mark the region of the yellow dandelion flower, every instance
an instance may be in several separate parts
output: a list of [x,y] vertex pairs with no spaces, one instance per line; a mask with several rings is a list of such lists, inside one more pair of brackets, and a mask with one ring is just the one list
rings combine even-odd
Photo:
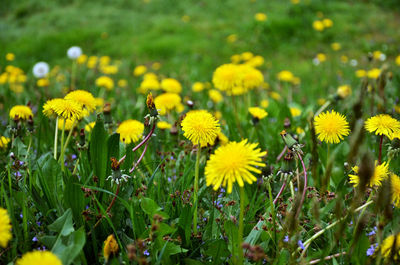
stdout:
[[320,31],[320,32],[324,30],[325,27],[323,22],[319,20],[317,20],[313,22],[312,27],[315,29],[313,30],[319,31]]
[[291,0],[291,3],[294,5],[296,5],[300,3],[300,0]]
[[352,90],[350,86],[348,85],[341,85],[343,86],[339,86],[337,90],[337,95],[341,98],[345,98],[351,95],[352,94]]
[[216,111],[215,110],[214,115],[219,121],[222,117],[222,115],[221,111]]
[[188,23],[190,20],[190,16],[187,15],[183,15],[181,18],[181,19],[184,23]]
[[349,59],[348,58],[346,55],[342,55],[340,58],[341,62],[345,64],[346,63],[347,63]]
[[337,51],[341,49],[341,44],[337,42],[335,42],[331,44],[331,46],[332,50]]
[[241,95],[245,94],[248,90],[245,87],[241,86],[235,86],[237,87],[233,87],[231,91],[228,91],[227,95],[232,95],[236,96],[237,95]]
[[269,104],[269,101],[266,99],[262,100],[260,103],[261,107],[266,108],[268,108]]
[[88,58],[88,56],[84,54],[80,55],[77,59],[77,63],[81,65],[86,63],[86,62]]
[[396,119],[392,118],[390,115],[384,114],[380,114],[375,116],[368,119],[365,123],[365,127],[368,132],[373,133],[375,132],[376,135],[384,135],[390,138],[393,133],[396,133],[400,131],[400,122]]
[[247,65],[253,67],[259,67],[263,65],[265,61],[263,57],[258,55],[256,56],[255,56],[246,62],[244,63]]
[[68,100],[72,100],[80,104],[90,112],[93,112],[96,108],[96,100],[92,94],[90,92],[82,90],[76,90],[67,94],[64,98]]
[[289,109],[292,116],[292,117],[296,117],[300,116],[302,111],[300,111],[302,110],[296,107],[290,107]]
[[44,251],[34,250],[34,251],[24,254],[21,258],[17,260],[16,265],[62,265],[62,263],[58,257],[56,255],[49,251]]
[[90,69],[92,69],[96,67],[98,61],[98,57],[96,56],[90,56],[88,59],[87,63],[87,67]]
[[380,59],[382,54],[383,54],[381,51],[377,50],[375,51],[373,51],[372,54],[373,59],[378,60]]
[[319,98],[317,101],[318,105],[321,106],[325,104],[326,103],[326,99],[322,98]]
[[238,64],[241,60],[241,56],[238,54],[234,54],[236,55],[233,55],[230,57],[232,64]]
[[106,261],[109,259],[110,255],[115,255],[118,253],[119,247],[117,242],[113,234],[110,234],[104,242],[103,254]]
[[400,55],[398,55],[395,60],[395,63],[400,66]]
[[380,76],[381,72],[381,70],[377,68],[372,68],[374,69],[369,70],[367,73],[368,78],[375,79],[376,79]]
[[218,103],[222,101],[223,100],[223,96],[219,91],[215,89],[210,89],[208,93],[209,97],[214,103]]
[[257,119],[260,120],[266,117],[268,114],[264,109],[257,107],[251,107],[249,108],[248,109],[249,113],[253,116],[252,117]]
[[398,132],[395,132],[389,135],[389,138],[391,141],[396,138],[399,139],[400,139],[400,131],[396,131]]
[[12,61],[16,58],[15,57],[14,53],[7,53],[5,57],[7,61]]
[[0,208],[0,245],[2,248],[6,248],[8,244],[12,237],[11,230],[11,222],[6,209]]
[[243,64],[245,65],[241,65],[239,70],[241,74],[240,75],[241,83],[244,88],[248,89],[252,89],[260,86],[264,81],[264,77],[262,73],[257,69],[249,65]]
[[139,92],[143,94],[147,94],[150,90],[159,90],[160,88],[160,84],[157,78],[145,78],[141,83],[139,88]]
[[61,130],[63,129],[63,126],[65,130],[68,131],[72,130],[76,125],[76,121],[75,120],[67,119],[60,119],[58,123],[58,129]]
[[156,107],[159,111],[160,115],[165,115],[165,114],[170,112],[173,110],[178,108],[181,103],[181,98],[178,94],[172,93],[163,93],[155,98],[154,101]]
[[157,62],[154,62],[152,65],[152,69],[157,71],[158,70],[161,68],[161,63]]
[[163,79],[161,83],[161,88],[166,92],[175,93],[179,94],[182,90],[182,87],[179,81],[173,78],[165,78],[167,79]]
[[242,60],[247,61],[253,58],[254,56],[255,55],[251,52],[243,52],[241,55]]
[[229,140],[225,134],[224,134],[220,131],[219,131],[215,140],[211,145],[213,146],[217,144],[222,145],[220,146],[226,145],[229,141]]
[[97,78],[95,82],[97,87],[102,87],[107,88],[105,89],[109,91],[112,90],[114,87],[114,83],[113,79],[107,76],[101,76]]
[[[389,164],[385,162],[379,165],[377,161],[375,161],[374,171],[373,175],[370,180],[367,184],[370,187],[377,186],[381,186],[381,182],[388,176],[389,172],[388,170]],[[353,184],[354,187],[357,187],[360,181],[360,179],[358,175],[359,167],[355,166],[356,167],[352,167],[352,169],[355,174],[349,174],[350,181],[349,182]]]
[[290,82],[294,85],[299,85],[301,83],[301,79],[298,77],[293,77],[292,81]]
[[278,81],[279,80],[285,82],[291,82],[294,77],[293,73],[289,71],[285,70],[282,71],[277,74]]
[[94,127],[96,122],[92,122],[88,123],[85,127],[85,131],[87,132],[91,132]]
[[30,117],[33,117],[33,114],[31,108],[27,106],[23,105],[17,105],[12,107],[9,113],[10,118],[15,119],[16,116],[18,116],[18,118],[22,120],[26,120]]
[[162,130],[171,129],[172,127],[173,126],[169,123],[165,121],[159,121],[157,124],[157,128],[161,129]]
[[220,66],[214,71],[212,81],[215,87],[216,88],[222,91],[229,91],[231,90],[239,84],[240,80],[238,79],[239,73],[239,68],[237,65],[233,64],[225,64]]
[[104,99],[102,98],[95,98],[95,102],[97,110],[97,111],[101,112],[103,110],[104,104]]
[[330,19],[326,18],[322,20],[322,22],[325,28],[329,28],[333,26],[333,21]]
[[367,77],[367,71],[363,69],[357,69],[355,73],[356,77],[361,78],[365,77],[366,75]]
[[158,78],[156,74],[152,72],[149,72],[143,75],[143,77],[144,81],[146,79],[155,79],[157,80]]
[[116,65],[107,65],[105,66],[101,66],[100,71],[104,74],[108,74],[108,75],[112,74],[116,74],[118,71],[118,66]]
[[147,67],[143,65],[139,65],[137,66],[136,66],[133,72],[133,75],[136,76],[140,76],[147,72]]
[[236,42],[238,38],[237,34],[230,34],[226,39],[226,40],[228,43],[232,43]]
[[118,80],[118,83],[117,83],[119,87],[123,88],[127,87],[128,83],[127,80],[123,79]]
[[233,182],[238,182],[239,186],[243,187],[245,182],[250,184],[257,180],[253,173],[261,174],[261,170],[256,167],[263,167],[266,165],[262,161],[262,156],[266,155],[266,152],[261,152],[260,148],[257,148],[258,143],[248,143],[246,139],[240,142],[230,142],[224,146],[220,146],[210,158],[207,162],[205,169],[206,184],[208,186],[212,185],[215,191],[222,186],[227,188],[227,193],[232,193]]
[[7,148],[10,141],[11,141],[10,138],[3,136],[1,136],[0,139],[0,149],[5,149]]
[[116,132],[120,134],[120,141],[126,143],[124,144],[129,144],[132,142],[136,142],[140,140],[142,136],[144,129],[144,124],[136,120],[130,119],[122,122],[118,127],[116,131]]
[[49,79],[45,78],[42,78],[38,79],[36,84],[37,84],[38,87],[46,87],[50,85],[50,83]]
[[219,122],[212,114],[205,110],[195,110],[187,113],[185,117],[181,123],[182,129],[184,132],[184,136],[191,141],[194,145],[198,145],[199,143],[202,148],[208,144],[212,144],[217,136],[218,132],[220,131],[220,127]]
[[392,197],[392,201],[394,205],[398,208],[400,208],[400,177],[393,173],[390,174],[391,178],[391,183]]
[[271,91],[269,94],[269,96],[275,100],[280,101],[282,98],[280,94],[274,91]]
[[383,241],[380,249],[381,253],[385,260],[391,260],[391,261],[400,259],[400,233],[397,233],[399,234],[389,236],[385,239]]
[[323,53],[319,53],[316,55],[316,59],[317,58],[320,63],[321,61],[321,63],[326,61],[327,58],[325,54]]
[[349,126],[345,116],[333,110],[331,112],[327,111],[328,112],[321,113],[316,117],[314,118],[315,130],[318,135],[318,139],[325,142],[330,143],[338,143],[343,140],[343,136],[348,136],[350,131]]
[[48,101],[47,101],[44,107],[43,108],[43,112],[46,116],[50,117],[54,114],[64,119],[79,120],[83,117],[82,105],[73,100],[65,99],[56,99]]
[[305,133],[304,129],[300,127],[297,127],[296,129],[296,133],[300,135]]
[[264,13],[256,13],[254,16],[255,20],[261,22],[263,22],[267,20],[267,15]]
[[192,86],[192,91],[195,92],[199,92],[203,91],[205,87],[203,83],[201,82],[195,82]]

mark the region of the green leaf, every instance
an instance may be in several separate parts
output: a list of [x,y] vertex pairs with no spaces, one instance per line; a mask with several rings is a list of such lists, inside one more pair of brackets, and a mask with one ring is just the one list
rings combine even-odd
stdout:
[[[228,247],[231,252],[234,253],[236,252],[238,244],[238,226],[233,223],[233,222],[229,220],[224,223],[224,227],[229,240],[229,242]],[[237,255],[236,253],[235,255]]]
[[92,131],[90,145],[90,153],[91,163],[93,166],[94,171],[94,175],[99,178],[99,186],[104,188],[104,185],[106,174],[108,159],[107,154],[108,156],[108,148],[107,143],[108,135],[104,127],[104,122],[102,116],[99,114],[97,117],[96,123]]
[[[75,259],[79,254],[82,250],[84,246],[86,241],[84,228],[82,226],[81,228],[76,231],[75,231],[67,238],[63,240],[57,241],[52,250],[52,252],[56,254],[61,260],[63,264],[64,265],[68,265],[73,263]],[[65,240],[65,245],[64,243]]]
[[53,223],[48,226],[48,228],[52,231],[59,233],[64,236],[66,236],[73,232],[74,231],[72,217],[72,213],[71,209],[68,209],[67,211]]
[[163,218],[168,219],[169,217],[166,213],[162,212],[162,208],[158,206],[156,202],[153,200],[149,198],[142,198],[141,203],[141,207],[144,212],[150,216],[148,217],[152,217],[155,215],[153,214],[158,214],[162,216]]
[[223,263],[230,254],[229,250],[228,250],[226,242],[222,239],[219,239],[209,244],[205,252],[206,255],[212,257],[213,259],[213,264],[219,264]]

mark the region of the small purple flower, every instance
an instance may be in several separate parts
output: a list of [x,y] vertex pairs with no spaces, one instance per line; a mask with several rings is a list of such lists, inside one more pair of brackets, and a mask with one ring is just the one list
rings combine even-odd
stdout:
[[172,180],[169,176],[167,179],[170,184],[172,181]]
[[21,212],[20,214],[20,218],[23,218],[23,214]]
[[41,222],[39,221],[38,221],[35,223],[39,226],[41,226]]
[[300,247],[303,251],[305,247],[302,241],[301,240],[297,240],[299,241],[297,242],[299,247]]
[[63,163],[65,164],[63,165],[68,166],[68,163],[66,162]]
[[145,250],[143,253],[144,255],[149,256],[151,254],[147,251],[149,250]]
[[372,256],[374,254],[376,247],[377,249],[378,244],[377,243],[370,246],[370,247],[366,252],[367,256]]
[[371,232],[367,233],[367,236],[371,236],[376,234],[377,228],[375,225],[373,229]]
[[85,209],[87,209],[85,210],[89,209],[89,205],[86,205]]
[[74,160],[78,157],[74,154],[71,155],[72,160]]
[[36,236],[32,238],[33,243],[34,242],[38,242],[38,240]]
[[294,189],[296,193],[298,190],[298,188],[296,187]]
[[[288,241],[289,243],[289,237],[290,236],[286,235],[283,240],[283,242],[287,243]],[[300,240],[300,242],[301,242],[301,241]]]
[[23,175],[18,171],[13,174],[17,177],[21,177]]

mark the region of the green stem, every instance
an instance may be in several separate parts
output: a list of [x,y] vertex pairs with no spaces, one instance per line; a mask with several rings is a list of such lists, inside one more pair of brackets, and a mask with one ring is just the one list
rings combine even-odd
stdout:
[[315,114],[314,117],[318,116],[318,115],[326,109],[331,103],[331,101],[329,100],[327,101],[326,101],[324,105],[321,106]]
[[193,198],[194,200],[194,207],[193,222],[193,226],[194,234],[197,234],[197,219],[198,201],[198,191],[199,165],[200,163],[201,147],[199,142],[196,158],[195,171],[194,190]]
[[[272,190],[270,182],[268,182],[268,190],[270,201],[271,212],[273,224],[274,234],[275,252],[274,256],[276,255],[277,249],[277,243],[276,245],[277,238],[276,229],[276,225],[275,216],[276,218],[275,211],[275,204],[273,200],[272,194]],[[277,197],[278,199],[278,196]]]
[[64,171],[64,150],[63,150],[65,134],[65,127],[66,119],[64,119],[62,130],[61,139],[61,152],[60,156],[59,161],[61,164],[62,171]]
[[[62,152],[64,153],[68,145],[73,131],[76,124],[76,121],[74,121],[72,127],[69,131],[67,138],[64,145],[63,144]],[[64,154],[62,154],[63,156],[64,158]]]
[[54,156],[53,156],[56,161],[57,159],[57,144],[58,140],[57,142],[58,134],[58,125],[59,119],[57,116],[56,121],[55,130],[54,145]]
[[[240,187],[240,209],[239,222],[238,241],[237,251],[238,255],[238,263],[236,264],[240,265],[243,264],[243,249],[242,251],[243,236],[244,210],[244,200],[245,192],[244,187]],[[273,204],[272,207],[273,209]]]

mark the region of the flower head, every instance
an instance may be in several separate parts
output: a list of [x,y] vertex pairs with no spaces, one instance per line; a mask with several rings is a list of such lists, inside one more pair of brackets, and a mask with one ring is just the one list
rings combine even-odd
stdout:
[[390,174],[391,178],[391,182],[392,196],[392,201],[394,205],[398,208],[400,208],[400,177],[393,173]]
[[103,255],[107,262],[111,254],[113,254],[114,255],[118,253],[119,247],[117,242],[115,239],[113,234],[110,234],[104,242]]
[[68,100],[74,100],[74,101],[79,103],[80,104],[86,109],[90,112],[94,111],[96,108],[96,101],[94,97],[90,92],[83,90],[74,90],[66,95],[64,98]]
[[145,72],[146,74],[147,68],[147,67],[143,65],[140,65],[136,66],[133,72],[134,77],[135,76],[139,76],[144,74]]
[[10,118],[15,119],[17,115],[18,117],[18,118],[22,120],[26,120],[30,117],[33,117],[33,114],[31,108],[27,106],[23,105],[17,105],[12,107],[9,113]]
[[49,65],[45,62],[39,62],[35,64],[33,68],[33,75],[37,78],[42,78],[46,77],[46,76],[49,72]]
[[338,143],[343,140],[343,136],[349,135],[350,130],[347,122],[345,116],[333,110],[331,112],[327,111],[328,112],[321,113],[316,117],[314,119],[316,133],[318,134],[318,139],[325,142],[330,143]]
[[210,89],[208,92],[209,97],[214,103],[218,103],[222,101],[223,100],[223,96],[218,90],[214,89]]
[[[381,186],[381,182],[387,177],[389,173],[388,169],[389,163],[388,165],[385,161],[381,164],[379,166],[376,160],[375,163],[374,172],[371,178],[367,184],[370,187],[377,186]],[[360,182],[360,179],[358,175],[359,167],[355,166],[351,169],[353,170],[355,174],[349,174],[350,181],[349,182],[353,184],[354,188],[358,186]]]
[[365,122],[365,126],[366,130],[372,133],[375,132],[376,135],[384,135],[390,138],[393,133],[395,133],[400,132],[400,122],[396,119],[392,118],[390,115],[384,114],[380,114],[370,118]]
[[171,78],[165,78],[167,79],[163,79],[161,83],[161,88],[166,92],[175,93],[179,94],[182,90],[182,87],[179,81],[175,79]]
[[178,94],[172,93],[163,93],[155,98],[154,101],[155,104],[157,109],[160,110],[159,114],[163,115],[175,109],[178,109],[179,105],[181,105],[181,98]]
[[162,130],[171,129],[172,127],[173,126],[169,123],[165,121],[159,121],[157,124],[157,128],[161,129]]
[[400,233],[397,234],[388,236],[386,239],[383,240],[381,247],[381,254],[385,259],[386,260],[399,260],[400,256]]
[[120,140],[126,144],[130,144],[132,142],[136,142],[141,139],[144,129],[144,124],[136,120],[130,119],[122,122],[118,127],[116,131],[116,132],[120,134]]
[[255,20],[261,22],[266,21],[267,19],[267,15],[264,13],[256,13],[254,16]]
[[293,80],[294,76],[292,72],[286,70],[282,70],[284,71],[281,71],[277,74],[277,78],[281,81],[287,82],[291,82]]
[[220,66],[214,71],[212,81],[215,87],[220,90],[223,91],[227,91],[231,90],[236,86],[238,85],[240,80],[238,78],[239,73],[239,69],[237,65],[233,64],[225,64]]
[[82,49],[80,47],[76,46],[74,46],[70,47],[67,51],[67,54],[68,58],[74,60],[81,56],[82,54]]
[[56,255],[49,251],[44,251],[34,250],[36,251],[29,252],[25,254],[18,261],[17,259],[16,265],[62,265],[62,263],[58,257]]
[[71,119],[60,119],[58,123],[58,129],[61,130],[64,128],[64,130],[69,131],[73,129],[76,125],[76,121]]
[[192,91],[195,92],[200,92],[204,90],[205,86],[202,82],[195,82],[192,86]]
[[11,141],[10,138],[3,136],[1,136],[0,139],[0,149],[6,149],[8,145],[9,142]]
[[6,209],[0,208],[0,245],[2,248],[6,248],[8,244],[8,243],[12,237],[11,230],[11,222]]
[[98,87],[103,87],[110,91],[111,90],[114,88],[114,83],[113,79],[107,76],[99,76],[101,77],[97,78],[95,82]]
[[210,113],[205,110],[195,110],[187,113],[185,117],[181,123],[182,129],[185,133],[183,135],[191,141],[195,145],[200,144],[201,147],[205,146],[208,144],[212,144],[215,140],[220,129],[219,121]]
[[339,86],[337,90],[337,95],[341,98],[345,98],[349,96],[350,94],[351,96],[352,91],[351,87],[348,85],[341,85],[343,86]]
[[300,116],[302,111],[297,107],[290,107],[289,109],[292,116],[292,117],[296,117]]
[[247,139],[240,142],[230,142],[227,144],[219,147],[207,162],[205,169],[206,184],[208,186],[212,185],[215,191],[221,186],[226,187],[228,194],[232,192],[233,183],[237,181],[240,187],[244,187],[244,181],[250,184],[257,180],[253,173],[261,174],[261,170],[256,167],[263,167],[266,165],[262,161],[262,156],[266,155],[266,152],[261,152],[260,148],[257,148],[258,143],[247,143]]
[[268,114],[264,109],[257,107],[251,107],[248,109],[249,113],[253,116],[252,117],[257,119],[260,120],[266,117]]
[[94,127],[96,122],[91,122],[87,124],[84,129],[85,129],[86,132],[91,132]]
[[51,99],[53,100],[48,100],[43,107],[43,113],[48,117],[56,116],[60,117],[64,119],[73,119],[78,120],[82,118],[82,105],[73,100],[65,99]]

